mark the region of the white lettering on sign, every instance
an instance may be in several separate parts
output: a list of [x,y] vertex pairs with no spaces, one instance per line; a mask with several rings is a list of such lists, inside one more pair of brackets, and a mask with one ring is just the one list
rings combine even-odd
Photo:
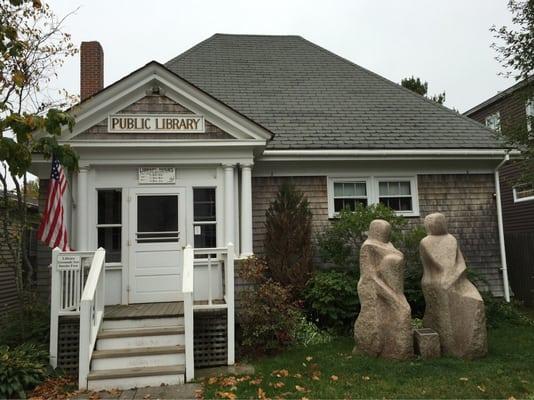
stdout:
[[169,167],[148,167],[146,168],[139,168],[138,177],[138,184],[174,184],[176,179],[175,168]]
[[60,254],[58,257],[57,262],[57,266],[58,270],[79,270],[81,266],[81,257],[76,255]]
[[161,114],[157,115],[151,114],[117,114],[108,116],[108,132],[127,132],[134,133],[155,132],[178,133],[205,133],[205,124],[204,117],[192,114],[193,115]]

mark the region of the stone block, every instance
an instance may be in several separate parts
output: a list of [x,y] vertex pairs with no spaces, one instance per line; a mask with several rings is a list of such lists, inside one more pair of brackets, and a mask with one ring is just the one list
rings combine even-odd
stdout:
[[440,342],[439,335],[437,332],[429,328],[423,328],[419,329],[414,329],[414,341],[415,353],[425,359],[438,358],[441,356]]

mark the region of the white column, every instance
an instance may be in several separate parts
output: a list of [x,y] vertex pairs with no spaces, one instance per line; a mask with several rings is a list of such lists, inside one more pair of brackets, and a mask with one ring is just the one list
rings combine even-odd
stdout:
[[253,255],[252,237],[253,233],[252,228],[252,191],[251,172],[252,164],[243,164],[241,167],[241,214],[240,218],[241,228],[241,257],[247,257]]
[[81,251],[88,250],[88,208],[88,173],[89,171],[87,167],[81,167],[78,173],[77,186],[76,215],[77,216],[76,231],[77,231],[76,250]]
[[225,239],[224,246],[226,246],[230,243],[234,244],[235,220],[235,215],[234,210],[235,210],[234,187],[234,165],[224,165],[224,193],[225,197],[224,202],[224,225]]

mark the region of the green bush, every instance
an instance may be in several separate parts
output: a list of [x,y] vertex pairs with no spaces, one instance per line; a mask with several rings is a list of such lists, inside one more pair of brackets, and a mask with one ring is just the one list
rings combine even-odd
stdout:
[[[372,220],[377,219],[383,219],[389,222],[392,228],[391,235],[391,242],[404,253],[406,261],[405,272],[405,294],[412,309],[412,314],[416,317],[423,317],[425,306],[424,298],[421,287],[421,281],[423,269],[419,253],[419,243],[426,234],[424,228],[420,226],[409,229],[405,218],[397,215],[393,210],[382,204],[371,205],[367,207],[359,203],[355,211],[343,210],[330,226],[318,235],[319,254],[327,266],[339,270],[349,271],[355,275],[355,281],[359,279],[359,253],[361,246],[366,238],[366,233]],[[356,284],[353,291],[357,293]],[[323,318],[321,324],[327,321]],[[319,309],[316,313],[322,313]],[[347,321],[343,324],[347,327]]]
[[47,353],[38,346],[31,344],[23,344],[14,348],[7,346],[0,346],[0,398],[26,398],[25,391],[32,388],[43,380],[47,374],[47,368],[46,363],[47,357]]
[[393,210],[382,204],[371,205],[367,207],[361,204],[357,204],[355,211],[351,211],[347,209],[341,211],[339,215],[317,238],[319,254],[322,260],[328,265],[337,269],[354,270],[359,263],[359,254],[360,248],[366,237],[366,233],[372,220],[377,219],[383,219],[389,222],[392,227],[392,239],[395,240],[400,234],[400,229],[404,226],[405,222],[403,218],[396,215]]
[[266,220],[265,224],[266,232],[264,244],[265,258],[269,268],[267,272],[268,276],[290,290],[294,299],[298,298],[300,292],[305,286],[312,272],[312,260],[313,252],[311,236],[311,223],[312,215],[306,197],[291,184],[286,183],[281,185],[276,197],[266,212]]
[[35,293],[27,293],[24,297],[23,303],[20,308],[14,310],[6,314],[0,318],[2,329],[0,329],[0,345],[7,345],[13,347],[25,343],[33,343],[48,346],[49,342],[49,332],[50,314],[49,305],[45,302],[40,301]]
[[319,329],[316,324],[308,320],[303,314],[299,319],[296,327],[294,336],[296,343],[305,347],[312,345],[331,343],[333,336],[329,332]]
[[508,325],[513,325],[534,326],[534,320],[522,312],[520,308],[521,304],[515,301],[508,303],[502,299],[493,297],[489,292],[483,292],[482,295],[484,300],[486,313],[487,325],[491,328]]
[[298,307],[293,303],[291,294],[288,288],[266,277],[267,265],[264,260],[252,257],[242,263],[240,271],[241,277],[255,286],[250,289],[244,290],[241,295],[242,306],[239,311],[239,320],[241,331],[241,344],[244,351],[250,354],[270,353],[288,346],[294,342],[296,329],[300,314]]
[[359,301],[357,291],[357,279],[355,275],[344,272],[332,271],[323,271],[315,274],[310,280],[303,294],[307,311],[310,317],[316,322],[320,328],[327,329],[332,329],[339,333],[345,333],[349,332],[356,318],[359,308]]

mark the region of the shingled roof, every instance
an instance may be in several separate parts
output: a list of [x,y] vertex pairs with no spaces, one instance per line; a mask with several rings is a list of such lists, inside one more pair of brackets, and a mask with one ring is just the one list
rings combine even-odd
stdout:
[[166,67],[241,113],[273,132],[274,137],[267,147],[273,149],[437,149],[488,149],[501,147],[491,131],[478,123],[424,98],[378,75],[332,53],[298,36],[272,36],[216,34],[166,63]]

